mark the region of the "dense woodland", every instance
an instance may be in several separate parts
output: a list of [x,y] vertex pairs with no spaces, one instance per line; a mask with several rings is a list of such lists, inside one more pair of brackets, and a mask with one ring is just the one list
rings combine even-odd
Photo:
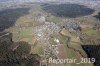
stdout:
[[19,42],[13,42],[11,39],[11,34],[8,35],[2,34],[0,37],[3,35],[6,35],[1,38],[0,39],[1,40],[0,43],[0,66],[39,66],[40,64],[40,57],[36,54],[30,54],[31,47],[29,43],[28,45],[28,43],[23,41]]

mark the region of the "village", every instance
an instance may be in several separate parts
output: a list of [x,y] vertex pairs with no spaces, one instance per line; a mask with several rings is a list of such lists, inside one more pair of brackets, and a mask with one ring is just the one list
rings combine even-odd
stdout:
[[[1,16],[1,20],[0,23],[2,24],[0,27],[0,28],[2,31],[3,32],[8,32],[3,34],[1,32],[0,35],[0,41],[1,43],[6,42],[8,43],[11,42],[11,44],[9,48],[11,52],[16,52],[18,49],[21,51],[21,49],[19,49],[21,43],[25,43],[25,48],[23,47],[22,46],[23,50],[22,51],[25,52],[25,56],[23,53],[21,56],[21,58],[28,59],[28,56],[31,60],[33,58],[34,54],[36,54],[35,56],[39,58],[37,60],[35,57],[35,59],[40,66],[59,66],[57,65],[64,66],[76,66],[78,65],[73,63],[71,64],[66,64],[68,63],[62,64],[57,64],[49,63],[49,58],[56,59],[64,59],[71,58],[78,59],[78,63],[81,59],[82,58],[87,58],[88,56],[84,50],[83,50],[82,46],[89,45],[99,45],[100,43],[100,26],[99,13],[99,9],[96,11],[92,9],[88,8],[86,10],[88,9],[93,10],[89,12],[91,12],[91,14],[85,14],[85,16],[83,10],[83,15],[80,14],[81,11],[79,11],[79,13],[78,17],[75,10],[74,14],[75,18],[69,17],[71,18],[67,17],[66,18],[62,16],[60,17],[57,15],[49,13],[44,10],[43,9],[45,4],[39,4],[29,3],[22,5],[22,3],[12,6],[13,5],[7,6],[5,5],[0,7],[1,9],[2,10],[4,6],[9,10],[9,7],[12,7],[12,9],[14,13],[15,16],[19,14],[19,17],[13,17],[12,20],[10,16],[9,18],[4,18],[8,20],[7,22],[15,22],[8,26],[2,21],[6,22],[2,19],[4,17],[6,16],[7,17],[6,14],[3,14],[3,17]],[[92,62],[91,64],[88,63],[84,64],[80,64],[80,66],[93,66]],[[11,16],[11,12],[9,11],[4,11],[9,15],[10,14]],[[85,9],[85,6],[81,6],[74,4],[76,6],[79,8],[80,7],[84,7]],[[67,5],[73,6],[73,4],[69,4],[69,2]],[[2,27],[2,26],[7,26],[3,28]],[[19,10],[15,8],[20,8]],[[23,9],[21,11],[21,8],[25,8]],[[14,42],[16,43],[12,43],[12,41]],[[30,49],[28,50],[24,50],[26,49]],[[11,36],[8,38],[6,37]],[[52,6],[52,4],[49,5]],[[47,4],[46,8],[48,6]],[[70,15],[70,14],[71,13],[67,14]],[[29,57],[32,56],[31,58]],[[65,5],[64,3],[63,5]],[[57,5],[56,7],[58,7]],[[68,8],[70,8],[69,6]],[[2,15],[2,13],[0,14]],[[72,13],[71,15],[73,15]],[[62,8],[62,5],[61,6]],[[23,14],[20,14],[21,13]]]

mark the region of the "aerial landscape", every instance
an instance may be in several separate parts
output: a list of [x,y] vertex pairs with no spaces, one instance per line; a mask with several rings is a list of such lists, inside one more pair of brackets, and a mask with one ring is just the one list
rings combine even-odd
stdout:
[[100,66],[100,0],[0,0],[0,66]]

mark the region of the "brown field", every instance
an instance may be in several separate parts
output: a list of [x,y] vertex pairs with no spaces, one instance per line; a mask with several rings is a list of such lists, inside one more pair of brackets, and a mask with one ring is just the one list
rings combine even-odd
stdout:
[[83,58],[79,52],[76,52],[76,56],[77,62],[80,62],[81,60],[81,58]]
[[66,51],[63,49],[65,48],[64,45],[59,45],[58,48],[59,53],[58,56],[60,59],[66,59],[67,58]]
[[60,66],[57,64],[51,64],[51,66]]

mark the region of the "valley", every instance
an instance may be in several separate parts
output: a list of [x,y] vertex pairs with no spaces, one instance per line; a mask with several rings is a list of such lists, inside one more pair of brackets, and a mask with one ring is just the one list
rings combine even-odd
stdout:
[[[6,52],[12,51],[12,54],[10,55],[13,55],[13,52],[18,53],[22,53],[21,57],[18,56],[18,58],[23,58],[18,60],[22,62],[16,63],[14,64],[17,66],[27,66],[26,62],[27,63],[31,64],[28,66],[99,66],[99,64],[100,58],[98,57],[93,54],[89,53],[89,50],[91,51],[95,50],[95,45],[96,47],[100,45],[100,23],[99,16],[100,8],[98,7],[92,8],[86,5],[82,5],[75,3],[63,3],[59,2],[47,3],[42,3],[38,2],[36,3],[24,2],[26,3],[15,4],[8,6],[10,7],[6,6],[8,4],[4,4],[4,8],[0,6],[0,33],[7,32],[8,32],[12,33],[13,37],[12,35],[11,40],[16,43],[12,43],[11,41],[11,49],[8,51]],[[61,64],[57,64],[49,63],[49,58],[57,59],[61,59],[72,58],[77,59],[77,63],[81,61],[81,58],[92,58],[92,57],[96,58],[96,59],[97,61],[93,63],[84,63],[80,64],[74,63],[70,64],[70,63]],[[35,55],[35,60],[41,65],[36,65],[29,63],[29,61],[32,62],[34,57],[34,53],[38,55]],[[0,41],[0,47],[2,47],[3,41]],[[2,38],[2,33],[0,36],[1,40],[3,40],[6,38]],[[1,57],[0,56],[0,61],[3,61]],[[7,61],[9,60],[5,59],[3,59]],[[4,41],[4,42],[8,42],[9,43],[8,41]],[[24,44],[26,45],[28,46],[24,46]],[[36,58],[37,56],[38,58],[37,60]],[[97,60],[97,58],[99,58],[99,60]],[[8,48],[10,46],[9,44]],[[23,53],[24,51],[25,53],[25,54]],[[92,55],[90,56],[89,54],[90,54]],[[29,57],[30,59],[30,60],[28,59]],[[22,60],[25,59],[25,61]],[[2,63],[1,66],[3,66]],[[14,49],[13,47],[14,44]],[[91,47],[92,45],[92,49]],[[94,49],[93,47],[94,45]],[[32,54],[32,58],[31,56]]]

